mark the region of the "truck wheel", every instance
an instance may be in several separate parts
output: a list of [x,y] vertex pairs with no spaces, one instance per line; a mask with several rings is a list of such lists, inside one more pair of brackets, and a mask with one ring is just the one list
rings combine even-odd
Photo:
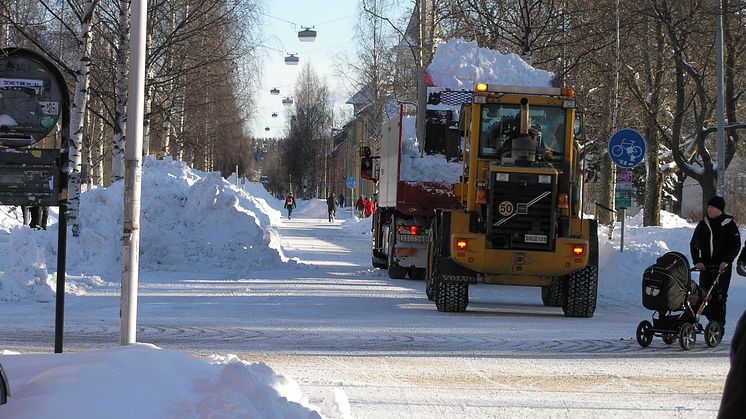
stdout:
[[563,278],[559,277],[553,277],[549,286],[545,286],[541,287],[541,295],[542,301],[545,306],[552,307],[562,307],[563,303]]
[[380,253],[376,252],[373,253],[372,264],[374,268],[382,269],[385,269],[389,267],[388,263],[386,263],[386,255],[380,256]]
[[438,311],[449,312],[464,312],[468,304],[468,284],[460,283],[446,283],[440,282],[436,284],[437,289],[435,297],[436,306]]
[[426,268],[416,268],[414,267],[410,269],[409,275],[410,279],[415,280],[424,280],[426,277]]
[[0,363],[0,405],[7,403],[7,399],[10,394],[10,389],[9,391],[10,386],[4,371]]
[[563,309],[565,317],[574,317],[589,318],[593,316],[596,306],[598,282],[598,267],[593,265],[589,265],[583,269],[575,272],[570,275],[565,285],[565,300],[563,305]]
[[[394,261],[394,256],[395,238],[396,236],[395,229],[391,228],[389,230],[389,238],[388,261],[388,274],[391,279],[405,279],[409,270],[400,266]],[[392,220],[392,227],[393,225],[393,218]]]

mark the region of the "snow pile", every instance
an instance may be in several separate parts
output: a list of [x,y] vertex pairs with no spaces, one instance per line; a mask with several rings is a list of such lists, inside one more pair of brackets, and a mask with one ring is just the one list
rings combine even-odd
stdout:
[[458,183],[462,169],[462,165],[458,162],[448,162],[444,155],[428,155],[420,156],[420,146],[416,136],[416,118],[413,116],[406,116],[402,118],[402,153],[400,168],[400,179],[412,182],[430,182],[448,184]]
[[[234,272],[238,274],[276,268],[288,260],[282,254],[274,227],[281,218],[280,212],[262,198],[253,196],[223,179],[216,173],[206,173],[191,169],[184,162],[175,162],[169,158],[160,161],[148,158],[143,168],[141,206],[140,269],[146,271]],[[123,182],[118,182],[107,188],[96,188],[82,194],[80,215],[81,233],[77,238],[68,233],[67,260],[67,275],[80,275],[79,282],[74,279],[66,291],[78,293],[104,279],[115,282],[119,278],[123,211]],[[48,292],[39,289],[50,286],[48,279],[56,270],[57,229],[56,208],[51,208],[49,230],[33,231],[20,225],[21,221],[3,211],[0,215],[0,301],[26,299],[48,301]],[[28,292],[20,292],[19,286],[28,288]]]
[[[620,253],[620,223],[616,223],[613,241],[608,241],[608,228],[600,225],[598,230],[599,244],[599,295],[603,296],[640,303],[642,274],[645,268],[653,264],[658,257],[669,251],[677,251],[689,257],[690,253],[689,244],[696,224],[687,221],[673,214],[666,212],[661,213],[661,227],[644,227],[642,220],[642,210],[638,214],[626,220],[624,237],[625,241],[623,251]],[[692,277],[697,280],[696,274]]]
[[[341,225],[342,230],[349,234],[358,235],[364,235],[371,236],[372,226],[372,217],[361,218],[356,216],[350,216],[348,215]],[[350,214],[346,212],[345,214]]]
[[293,217],[316,219],[328,219],[328,207],[325,199],[316,199],[306,200],[296,199],[296,208],[293,212]]
[[137,344],[112,349],[82,353],[69,353],[54,355],[12,355],[5,352],[1,358],[3,366],[12,381],[12,394],[9,403],[0,407],[0,417],[7,418],[33,417],[37,419],[120,418],[271,418],[278,417],[291,418],[350,417],[349,403],[344,393],[336,392],[333,399],[319,408],[311,405],[296,382],[276,373],[265,364],[245,362],[233,355],[212,357],[202,360],[180,352],[160,349],[151,345]]
[[0,301],[25,301],[50,302],[53,298],[52,286],[53,288],[52,276],[47,273],[45,260],[41,245],[37,241],[38,236],[34,230],[20,226],[12,227],[12,232],[6,245],[8,249],[13,249],[13,256],[8,258],[4,269],[5,271],[0,278]]
[[552,87],[554,79],[554,73],[534,68],[517,55],[512,53],[505,54],[486,48],[480,48],[475,41],[466,41],[461,38],[456,38],[438,46],[432,61],[428,68],[428,72],[436,86],[449,88],[457,90],[463,89],[472,90],[477,83],[542,87]]

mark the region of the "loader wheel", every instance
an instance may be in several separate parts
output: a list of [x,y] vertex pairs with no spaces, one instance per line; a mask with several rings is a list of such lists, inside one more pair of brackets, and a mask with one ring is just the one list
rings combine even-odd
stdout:
[[562,278],[558,277],[553,277],[550,285],[541,287],[541,295],[542,301],[545,306],[552,307],[562,307],[563,303],[563,283]]
[[435,285],[437,289],[435,297],[436,306],[438,311],[449,312],[464,312],[468,304],[468,284],[462,283],[446,283],[440,282]]
[[571,274],[565,284],[564,290],[565,290],[563,309],[565,317],[573,317],[588,318],[592,317],[596,309],[598,282],[598,267],[593,265],[589,265],[582,269]]
[[679,333],[679,339],[680,345],[683,349],[688,351],[692,349],[696,341],[696,331],[694,325],[690,323],[686,323],[681,326]]
[[639,323],[637,328],[636,335],[636,339],[639,345],[643,348],[649,346],[652,341],[654,334],[650,329],[652,328],[652,324],[648,320],[644,320]]
[[705,341],[708,347],[715,347],[721,342],[722,338],[722,328],[720,324],[715,321],[710,321],[705,328],[704,333]]
[[392,217],[392,226],[389,230],[389,238],[388,261],[388,274],[391,279],[405,279],[408,273],[408,269],[400,266],[394,261],[394,251],[396,234],[394,227],[394,220]]

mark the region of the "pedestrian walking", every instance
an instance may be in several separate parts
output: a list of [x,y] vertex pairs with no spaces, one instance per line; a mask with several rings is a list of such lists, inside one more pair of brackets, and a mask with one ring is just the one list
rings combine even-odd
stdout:
[[285,201],[284,208],[286,208],[288,212],[288,219],[290,220],[291,218],[292,212],[295,207],[296,207],[296,201],[295,201],[293,193],[291,193],[286,197]]
[[741,245],[739,229],[732,216],[725,214],[725,200],[719,196],[715,196],[708,201],[705,217],[695,228],[690,244],[690,249],[693,263],[700,274],[700,288],[709,289],[719,274],[718,285],[714,288],[714,293],[707,307],[703,313],[709,321],[717,321],[722,327],[724,335],[726,320],[726,304],[732,269],[732,264],[737,255]]
[[330,193],[326,200],[328,208],[328,219],[329,223],[333,222],[336,214],[336,210],[337,204],[335,196],[333,193]]

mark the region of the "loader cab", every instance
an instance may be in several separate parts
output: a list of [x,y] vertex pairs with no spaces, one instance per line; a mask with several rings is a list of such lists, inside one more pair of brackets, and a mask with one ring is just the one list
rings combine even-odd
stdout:
[[[552,106],[533,106],[525,111],[528,115],[522,115],[522,106],[514,104],[490,103],[481,106],[479,126],[479,158],[509,162],[515,139],[522,135],[528,134],[536,149],[535,156],[538,161],[560,161],[565,153],[566,143],[566,110],[560,107]],[[528,119],[528,128],[522,133],[521,119]]]

